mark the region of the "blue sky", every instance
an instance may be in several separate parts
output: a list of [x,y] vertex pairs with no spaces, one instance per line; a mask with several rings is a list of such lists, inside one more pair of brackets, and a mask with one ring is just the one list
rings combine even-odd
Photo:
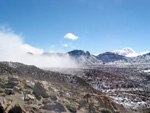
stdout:
[[[0,25],[5,26],[12,29],[16,34],[21,34],[24,40],[24,42],[34,47],[43,49],[45,51],[66,52],[75,49],[87,50],[94,54],[103,52],[108,51],[112,51],[117,49],[121,49],[125,47],[130,47],[134,49],[138,53],[145,51],[150,51],[150,0],[0,0]],[[75,41],[64,37],[67,33],[71,33],[78,37]],[[63,46],[65,43],[67,47]]]

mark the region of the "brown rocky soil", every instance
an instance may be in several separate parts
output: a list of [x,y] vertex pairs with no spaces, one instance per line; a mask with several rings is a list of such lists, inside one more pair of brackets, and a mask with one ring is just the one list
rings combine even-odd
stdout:
[[[117,104],[110,99],[110,98],[106,96],[101,92],[94,89],[82,79],[78,77],[73,77],[69,79],[69,76],[63,74],[51,72],[46,72],[37,68],[30,69],[30,72],[29,70],[25,68],[26,72],[23,72],[23,68],[18,69],[9,67],[6,65],[2,65],[1,63],[0,68],[0,113],[105,113],[133,113],[129,110],[128,110],[122,106]],[[39,72],[37,73],[34,72]]]

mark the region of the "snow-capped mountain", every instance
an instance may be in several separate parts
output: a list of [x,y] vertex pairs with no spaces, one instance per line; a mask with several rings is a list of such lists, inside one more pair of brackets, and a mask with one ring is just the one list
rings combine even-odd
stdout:
[[143,54],[133,58],[132,61],[132,62],[139,63],[143,63],[141,64],[145,63],[144,64],[150,63],[150,51],[149,53]]
[[120,62],[127,62],[128,60],[128,58],[124,56],[117,54],[113,52],[106,52],[101,54],[100,54],[96,56],[96,58],[106,63],[119,61]]
[[90,54],[90,52],[88,51],[78,50],[74,50],[67,53],[74,59],[74,62],[75,60],[78,64],[85,65],[94,65],[102,63],[102,61],[97,59],[94,55]]
[[150,57],[150,52],[148,52],[148,53],[137,56],[140,57],[145,58],[146,57]]
[[137,54],[133,49],[128,47],[129,48],[125,48],[121,50],[117,50],[113,51],[114,53],[128,57],[134,57],[138,56],[138,52]]
[[79,65],[84,67],[93,66],[105,63],[121,63],[119,64],[128,63],[133,63],[131,64],[137,63],[135,64],[139,63],[143,64],[148,63],[150,63],[150,52],[146,52],[144,55],[144,53],[140,54],[136,53],[133,49],[129,48],[125,48],[122,50],[117,50],[112,52],[108,52],[102,53],[98,55],[95,56],[93,55],[88,51],[79,50],[75,50],[65,53],[44,53],[41,55],[46,56],[50,56],[48,57],[55,56],[53,57],[57,56],[62,57],[60,58],[65,57],[70,58],[74,62]]

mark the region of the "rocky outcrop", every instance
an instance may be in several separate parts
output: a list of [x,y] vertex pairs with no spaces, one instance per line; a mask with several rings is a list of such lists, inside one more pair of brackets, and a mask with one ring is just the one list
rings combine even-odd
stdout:
[[60,103],[56,102],[57,103],[50,103],[43,106],[42,109],[48,110],[49,111],[62,112],[66,112],[66,110],[65,106]]
[[21,104],[17,104],[8,112],[11,113],[26,113],[26,110],[22,107],[24,106],[19,105]]
[[53,95],[50,95],[50,99],[54,101],[58,100],[57,99],[57,96]]
[[66,105],[67,109],[72,113],[76,113],[77,111],[77,107],[76,106]]
[[10,95],[14,95],[15,93],[13,89],[8,88],[8,89],[5,90],[5,94]]
[[5,98],[1,97],[0,98],[0,113],[8,113],[12,108],[12,107],[11,103],[6,100]]
[[0,112],[3,113],[5,110],[7,106],[7,103],[5,99],[6,98],[0,97]]
[[36,83],[35,84],[35,85],[33,89],[33,92],[36,97],[40,96],[40,95],[44,98],[48,98],[50,95],[48,91],[48,89],[43,83],[39,82],[38,82]]
[[8,83],[6,85],[7,88],[13,88],[13,87],[18,85],[19,83],[18,77],[16,76],[12,76],[14,77],[8,77]]
[[99,113],[103,108],[107,108],[108,109],[114,113],[116,112],[120,113],[124,113],[126,112],[122,111],[122,107],[119,105],[113,102],[109,97],[102,95],[91,94],[87,94],[83,97],[84,99],[79,101],[79,103],[78,110],[83,109],[88,109],[90,113]]

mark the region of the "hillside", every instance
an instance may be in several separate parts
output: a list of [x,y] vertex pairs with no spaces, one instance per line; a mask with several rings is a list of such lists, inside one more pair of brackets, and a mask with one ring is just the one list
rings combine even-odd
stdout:
[[1,63],[0,64],[0,87],[1,85],[0,94],[0,103],[1,107],[0,108],[0,112],[13,113],[27,113],[25,112],[34,113],[47,113],[64,112],[71,113],[69,112],[76,113],[100,113],[100,112],[104,113],[105,110],[110,111],[114,113],[124,113],[128,112],[129,113],[129,111],[122,106],[112,101],[112,99],[107,96],[106,96],[100,91],[93,89],[86,81],[81,78],[76,76],[58,73],[59,72],[44,71],[34,66],[30,66],[18,63],[7,62],[3,62]]

